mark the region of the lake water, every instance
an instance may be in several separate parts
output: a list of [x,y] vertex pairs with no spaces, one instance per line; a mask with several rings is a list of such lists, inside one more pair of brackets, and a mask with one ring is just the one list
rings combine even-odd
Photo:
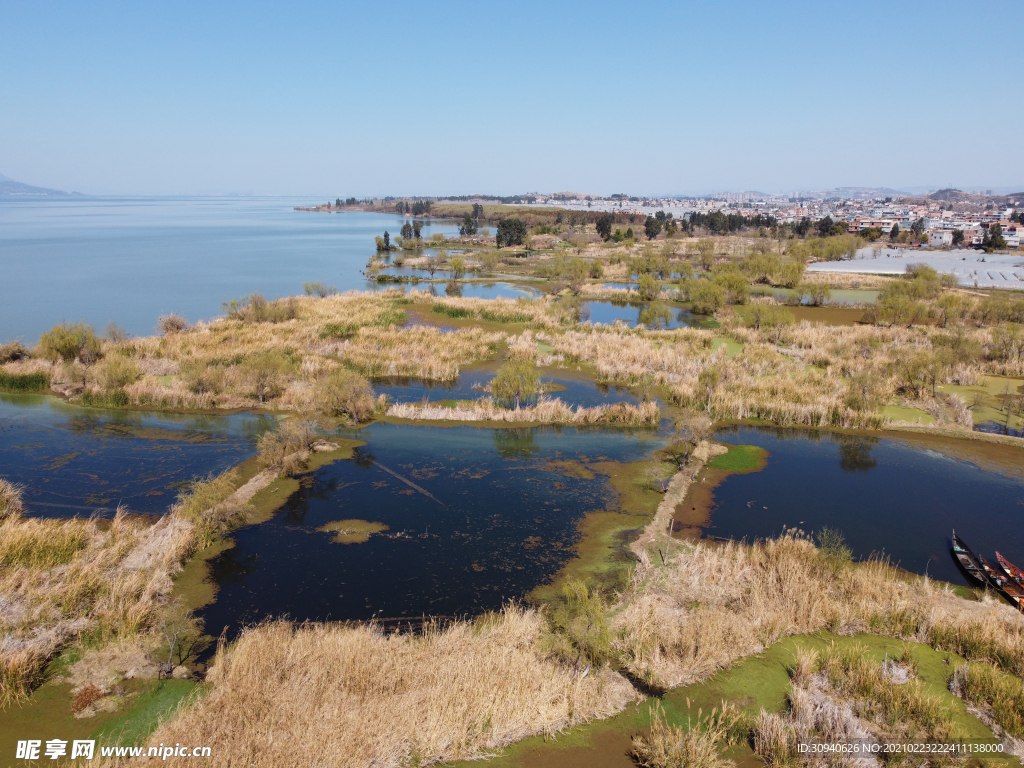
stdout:
[[[200,612],[211,634],[270,616],[289,616],[296,620],[357,619],[465,615],[500,608],[505,600],[518,598],[553,576],[573,554],[578,522],[588,511],[612,508],[615,500],[603,475],[578,471],[594,462],[639,460],[663,444],[653,430],[549,428],[499,429],[375,424],[352,435],[367,442],[354,459],[335,462],[303,477],[302,487],[270,521],[234,532],[235,546],[211,560],[213,578],[220,588],[216,601]],[[335,544],[332,533],[316,530],[329,522],[348,519],[378,522],[389,527],[363,543]],[[567,472],[565,461],[581,462]]]
[[882,551],[905,569],[955,583],[967,584],[948,552],[953,528],[975,551],[991,558],[996,548],[1012,562],[1024,566],[1024,463],[1014,471],[984,471],[975,464],[914,443],[888,437],[855,437],[816,431],[742,427],[717,433],[722,442],[761,446],[770,453],[765,470],[728,477],[715,491],[708,535],[749,540],[779,535],[784,528],[797,527],[811,534],[827,527],[840,530],[858,558]]
[[121,503],[135,513],[164,514],[183,484],[195,478],[221,472],[255,455],[255,437],[276,423],[273,418],[248,414],[220,415],[189,415],[83,408],[50,396],[0,394],[0,477],[25,487],[23,499],[29,515],[51,517],[87,516],[94,513],[108,518]]
[[607,301],[590,301],[582,303],[580,318],[581,322],[594,324],[611,325],[622,323],[632,327],[642,324],[649,328],[670,329],[695,325],[700,321],[692,313],[685,309],[666,304],[633,302],[621,305]]
[[[404,222],[400,216],[359,212],[325,213],[293,211],[293,207],[322,204],[321,199],[261,198],[84,198],[23,200],[0,199],[0,264],[3,270],[3,300],[0,304],[0,343],[15,338],[34,345],[40,333],[62,321],[86,321],[100,331],[112,320],[134,335],[151,335],[160,315],[176,311],[192,321],[220,314],[222,302],[257,291],[270,298],[301,293],[303,281],[322,281],[343,291],[373,288],[361,273],[374,251],[374,237],[387,230],[395,236]],[[432,222],[423,227],[424,239],[435,233],[457,234],[457,224]]]

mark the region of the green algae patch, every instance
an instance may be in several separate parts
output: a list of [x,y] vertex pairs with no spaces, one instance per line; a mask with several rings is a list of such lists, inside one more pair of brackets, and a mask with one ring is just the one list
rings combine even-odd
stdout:
[[726,358],[731,359],[737,356],[743,349],[743,345],[731,339],[724,337],[717,337],[712,340],[711,347],[714,352],[725,346],[726,352]]
[[595,477],[594,472],[581,462],[576,460],[551,460],[542,465],[541,469],[557,473],[568,477],[591,480]]
[[354,519],[343,520],[329,522],[315,530],[323,532],[334,532],[333,543],[350,544],[365,543],[374,534],[389,530],[389,526],[376,522]]
[[118,717],[95,730],[92,735],[101,745],[138,745],[151,735],[161,723],[170,719],[181,705],[195,695],[202,693],[203,687],[192,681],[170,679],[156,681],[152,688],[142,693],[133,701],[131,706]]
[[115,743],[114,733],[138,734],[132,738],[143,738],[155,730],[161,718],[165,720],[172,715],[179,703],[201,687],[191,681],[126,679],[119,683],[124,692],[118,709],[111,711],[98,711],[94,717],[75,718],[71,711],[72,687],[64,676],[78,657],[77,650],[69,649],[49,664],[45,673],[46,680],[23,702],[0,710],[0,754],[9,758],[16,754],[17,741],[29,738],[58,738],[70,741],[76,739],[98,739],[96,754],[99,755],[99,747]]
[[730,445],[727,452],[711,459],[707,464],[709,468],[723,471],[733,474],[744,474],[762,470],[766,465],[769,454],[767,450],[757,446],[747,445]]
[[936,388],[941,392],[959,395],[970,405],[974,424],[994,423],[1015,430],[1024,428],[1024,417],[1019,413],[1008,413],[1006,407],[1008,403],[1012,406],[1013,398],[1024,392],[1024,378],[985,375],[980,377],[976,384],[969,386],[949,384],[941,384]]
[[216,599],[217,587],[209,577],[209,561],[234,546],[234,541],[229,538],[216,540],[213,544],[194,554],[175,578],[171,596],[172,600],[179,599],[188,610],[197,610],[211,603]]
[[[866,657],[879,664],[887,658],[898,658],[908,646],[926,693],[939,699],[943,716],[967,739],[994,739],[991,730],[967,711],[964,703],[952,695],[947,688],[949,677],[963,659],[955,655],[936,651],[927,646],[872,635],[860,634],[850,637],[822,633],[814,636],[791,636],[771,646],[762,653],[745,658],[699,683],[669,690],[661,696],[648,698],[607,719],[572,728],[559,734],[557,738],[532,737],[509,746],[487,763],[494,768],[636,768],[629,755],[634,735],[651,727],[651,709],[660,704],[669,725],[688,728],[700,709],[707,715],[712,709],[730,706],[750,723],[763,710],[781,713],[787,711],[791,669],[799,649],[823,651],[834,643],[837,649],[861,647]],[[762,765],[746,741],[732,746],[720,742],[722,755],[743,765]],[[477,762],[465,761],[446,764],[452,768],[472,768]],[[1013,759],[991,758],[992,765],[1015,765]]]
[[893,421],[898,421],[923,424],[932,424],[936,422],[936,418],[922,409],[900,406],[891,405],[882,407],[882,414]]

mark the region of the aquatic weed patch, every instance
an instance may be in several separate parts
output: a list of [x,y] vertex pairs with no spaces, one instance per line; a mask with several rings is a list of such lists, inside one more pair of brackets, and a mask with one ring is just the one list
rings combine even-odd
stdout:
[[715,457],[708,462],[707,466],[711,468],[725,471],[734,474],[740,474],[759,471],[765,467],[769,453],[759,446],[745,445],[730,445],[727,452]]

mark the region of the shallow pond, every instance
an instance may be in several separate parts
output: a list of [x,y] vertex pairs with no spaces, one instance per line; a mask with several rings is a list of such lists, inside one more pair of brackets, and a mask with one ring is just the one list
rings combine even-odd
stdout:
[[[387,394],[392,401],[400,403],[448,400],[475,400],[491,396],[484,388],[495,376],[496,365],[462,371],[458,379],[452,382],[438,382],[406,377],[376,378],[371,381],[376,394]],[[547,396],[560,399],[571,406],[593,407],[597,405],[624,402],[639,404],[639,399],[628,388],[596,383],[586,378],[571,376],[569,371],[552,370],[549,376],[545,369],[540,372]]]
[[484,298],[488,299],[501,298],[513,299],[522,298],[536,298],[539,294],[531,289],[514,285],[506,282],[474,282],[460,283],[457,291],[449,293],[445,284],[424,282],[414,283],[381,283],[367,280],[365,290],[373,290],[414,289],[424,291],[440,297],[452,295],[470,298]]
[[820,431],[741,427],[719,432],[718,438],[725,443],[760,446],[770,453],[763,471],[729,476],[714,490],[707,536],[750,540],[778,535],[783,529],[795,527],[812,534],[826,527],[840,530],[857,558],[883,552],[905,569],[959,584],[967,583],[949,555],[950,534],[954,528],[975,551],[991,558],[996,548],[1011,561],[1024,566],[1024,451],[970,441],[905,437],[851,436]]
[[[498,608],[508,599],[519,598],[553,576],[572,555],[579,522],[587,512],[614,507],[615,498],[601,473],[612,463],[640,460],[661,444],[652,431],[557,428],[499,429],[375,424],[352,435],[368,443],[350,460],[337,461],[303,477],[300,489],[270,521],[234,532],[235,545],[210,561],[212,576],[220,588],[216,601],[200,611],[211,634],[270,616],[286,615],[298,620],[355,619],[464,615]],[[331,530],[317,530],[339,520],[334,529],[370,530],[365,523],[379,523],[388,529],[363,536],[362,543],[337,543]]]
[[165,512],[184,483],[196,477],[222,472],[254,455],[256,436],[275,425],[274,418],[249,414],[221,415],[189,415],[83,408],[51,396],[0,394],[0,478],[25,486],[24,501],[29,515],[55,517],[97,514],[109,517],[122,502],[133,512],[159,514]]
[[639,324],[649,328],[668,329],[698,325],[701,319],[687,310],[666,304],[656,303],[631,302],[627,304],[619,304],[608,301],[589,301],[582,304],[580,310],[580,322],[593,324],[612,325],[620,322],[634,328]]
[[[831,304],[849,305],[871,303],[876,303],[880,291],[875,290],[849,289],[831,289],[828,301]],[[764,286],[756,286],[750,291],[754,295],[770,295],[781,300],[786,301],[793,295],[793,289]],[[801,302],[806,305],[810,300],[806,298]]]

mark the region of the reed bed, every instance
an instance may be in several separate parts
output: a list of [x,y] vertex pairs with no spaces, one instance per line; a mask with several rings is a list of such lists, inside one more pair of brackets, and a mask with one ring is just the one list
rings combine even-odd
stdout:
[[232,647],[218,656],[207,678],[211,684],[208,694],[154,733],[150,743],[197,743],[214,745],[211,765],[279,766],[283,765],[384,766],[427,765],[443,761],[474,758],[531,735],[553,735],[570,726],[616,713],[638,697],[626,680],[606,667],[581,676],[574,668],[547,658],[540,647],[546,623],[536,611],[509,607],[502,613],[467,622],[428,626],[424,634],[385,634],[369,625],[355,628],[325,625],[294,626],[280,621],[248,629]]
[[577,425],[608,424],[638,426],[657,426],[660,422],[661,416],[657,403],[647,402],[637,405],[622,402],[612,405],[604,404],[588,408],[581,406],[574,408],[557,398],[541,398],[537,405],[507,408],[496,405],[491,397],[470,403],[461,402],[454,407],[438,406],[427,404],[406,403],[390,405],[387,412],[388,417],[417,420],[454,421],[489,421],[493,422],[571,424]]
[[401,329],[363,329],[352,339],[336,346],[333,350],[337,356],[366,376],[408,376],[436,380],[452,380],[457,378],[461,367],[494,353],[504,338],[504,334],[490,333],[476,327],[446,333],[437,328],[428,326],[414,326]]
[[525,323],[544,328],[556,328],[572,322],[572,311],[565,306],[546,299],[535,299],[519,298],[515,299],[497,298],[493,299],[450,297],[433,297],[423,292],[414,291],[409,295],[417,299],[429,299],[432,303],[432,312],[443,317],[464,318],[501,323]]
[[643,551],[628,590],[624,593],[617,617],[619,636],[616,644],[628,669],[643,679],[668,687],[695,682],[789,634],[812,633],[822,629],[844,634],[863,631],[923,642],[973,658],[987,658],[1017,676],[1024,674],[1024,615],[994,600],[968,602],[926,580],[904,574],[883,562],[837,563],[806,540],[791,535],[750,545],[703,543],[673,547],[666,566],[655,565],[655,559]]
[[172,586],[171,577],[180,567],[180,562],[193,545],[192,524],[170,515],[151,525],[120,510],[112,520],[82,519],[32,519],[10,514],[0,522],[0,708],[27,695],[38,682],[45,664],[62,645],[75,638],[88,636],[101,642],[133,635],[151,628]]

